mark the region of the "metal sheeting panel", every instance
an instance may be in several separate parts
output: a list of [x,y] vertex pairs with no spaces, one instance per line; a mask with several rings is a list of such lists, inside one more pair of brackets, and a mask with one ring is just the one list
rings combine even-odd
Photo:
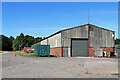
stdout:
[[107,30],[106,34],[107,32],[107,40],[106,38],[107,42],[107,46],[110,47],[110,34]]
[[102,41],[103,43],[102,36],[102,30],[100,29],[99,28],[100,32],[100,46],[102,46]]
[[39,56],[40,52],[39,45],[35,45],[35,56]]
[[68,30],[66,30],[62,32],[63,36],[64,47],[69,47],[70,49],[71,45],[71,38],[88,38],[88,26],[81,26],[83,27],[79,27]]
[[68,47],[64,47],[64,57],[68,57]]
[[47,45],[47,39],[41,41],[41,45]]
[[57,34],[53,36],[41,41],[41,45],[50,45],[50,48],[59,47],[61,47],[61,33]]
[[88,40],[86,39],[72,39],[72,56],[88,56]]
[[50,56],[50,45],[36,45],[35,48],[35,55],[38,56]]
[[91,31],[90,32],[90,47],[114,47],[114,37],[112,37],[112,34],[115,33],[104,29],[93,26],[90,27],[94,29]]

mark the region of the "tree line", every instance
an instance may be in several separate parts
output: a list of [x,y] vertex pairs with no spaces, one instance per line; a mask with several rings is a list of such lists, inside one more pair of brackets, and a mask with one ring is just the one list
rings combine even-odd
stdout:
[[[2,49],[2,51],[11,51],[15,50],[13,51],[21,50],[25,47],[31,47],[31,45],[35,44],[41,41],[42,39],[42,37],[33,38],[35,37],[28,35],[24,35],[22,32],[20,35],[15,38],[11,36],[9,37],[8,37],[4,35],[0,35],[0,49]],[[115,41],[115,45],[120,45],[120,39],[116,38]],[[44,36],[43,40],[45,38]]]
[[32,47],[30,46],[41,41],[42,39],[42,37],[38,37],[34,38],[35,37],[28,35],[24,35],[22,32],[20,35],[15,38],[11,36],[9,37],[8,37],[4,35],[0,35],[0,40],[1,38],[0,43],[1,47],[2,46],[1,50],[2,48],[2,51],[12,51],[15,50],[13,51],[21,50],[25,47]]

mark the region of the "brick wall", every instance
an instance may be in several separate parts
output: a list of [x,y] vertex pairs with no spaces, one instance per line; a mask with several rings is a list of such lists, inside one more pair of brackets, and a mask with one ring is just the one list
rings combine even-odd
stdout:
[[61,56],[61,47],[57,48],[50,48],[50,55],[59,56]]
[[93,48],[89,48],[89,56],[95,56],[95,50],[94,52]]
[[[104,49],[102,50],[107,52],[107,55],[109,55],[111,51],[112,53],[114,50],[114,48],[112,47],[110,48],[102,47],[99,49]],[[89,56],[95,56],[95,50],[94,52],[93,48],[89,48]]]

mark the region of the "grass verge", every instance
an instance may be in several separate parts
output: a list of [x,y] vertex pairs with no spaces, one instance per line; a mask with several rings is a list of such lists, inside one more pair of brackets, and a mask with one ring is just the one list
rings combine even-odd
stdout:
[[34,57],[47,58],[52,58],[50,57],[54,58],[60,57],[58,56],[52,56],[52,55],[49,57],[45,56],[46,57],[42,56],[44,57],[40,56],[35,56],[35,53],[26,53],[21,51],[17,51],[16,53],[21,56],[28,57]]
[[110,75],[120,75],[120,73],[113,73]]
[[87,71],[86,70],[85,74],[91,74],[86,67]]
[[26,57],[35,57],[35,54],[33,53],[29,53],[21,52],[17,52],[18,55]]

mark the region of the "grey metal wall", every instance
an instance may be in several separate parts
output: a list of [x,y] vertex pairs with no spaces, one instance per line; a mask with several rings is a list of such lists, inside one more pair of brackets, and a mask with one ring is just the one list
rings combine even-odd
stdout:
[[[64,30],[60,33],[57,34],[49,38],[42,41],[41,40],[41,45],[50,45],[51,48],[58,47],[66,47],[70,48],[71,46],[71,38],[88,38],[88,33],[89,33],[90,43],[90,47],[114,47],[114,37],[111,37],[115,34],[113,34],[114,32],[106,30],[96,27],[91,26],[92,28],[93,29],[89,32],[88,29],[89,29],[88,25],[85,25],[85,26],[73,28],[71,29]],[[70,52],[70,49],[67,51]]]
[[91,26],[90,35],[90,47],[114,47],[114,37],[113,34],[114,36],[114,32],[102,29],[97,27]]
[[62,32],[62,38],[63,46],[66,47],[70,48],[71,46],[71,38],[88,38],[88,25],[80,27],[79,27],[66,30]]
[[49,45],[47,43],[47,39],[41,41],[41,45]]
[[61,33],[57,34],[42,41],[41,40],[41,45],[50,45],[50,48],[59,47],[61,47]]
[[61,33],[57,34],[49,38],[48,39],[48,45],[50,45],[50,48],[59,47],[61,47]]

